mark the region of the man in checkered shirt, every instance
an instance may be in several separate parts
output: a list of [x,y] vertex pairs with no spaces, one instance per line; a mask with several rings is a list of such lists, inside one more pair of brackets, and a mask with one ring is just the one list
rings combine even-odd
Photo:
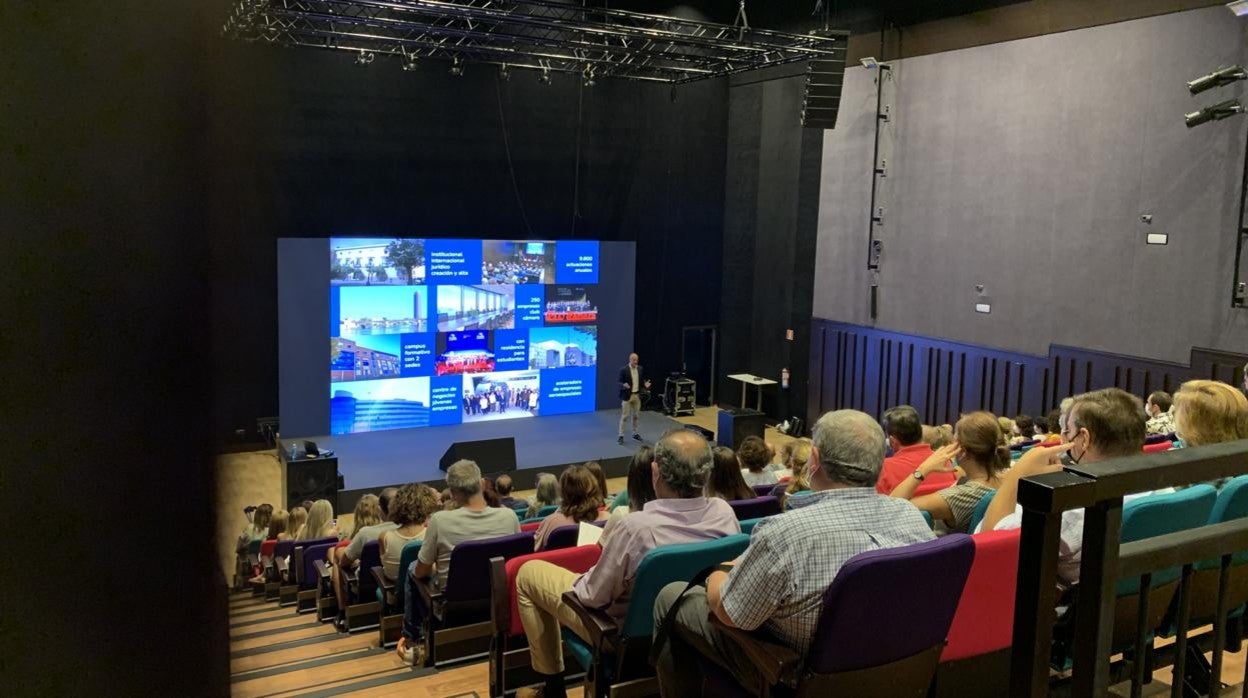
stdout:
[[[917,508],[907,501],[879,495],[874,487],[884,460],[885,436],[879,424],[866,414],[851,409],[826,413],[814,426],[812,455],[806,466],[813,493],[800,509],[760,521],[753,531],[749,547],[739,559],[710,575],[706,588],[691,588],[680,605],[657,668],[662,695],[669,697],[700,695],[702,676],[696,669],[696,654],[703,654],[729,672],[744,686],[755,686],[759,682],[751,661],[728,643],[708,618],[711,613],[725,625],[752,631],[761,628],[799,653],[807,652],[821,612],[823,594],[845,562],[858,553],[930,540],[934,536]],[[686,585],[676,582],[664,588],[655,600],[656,627]]]

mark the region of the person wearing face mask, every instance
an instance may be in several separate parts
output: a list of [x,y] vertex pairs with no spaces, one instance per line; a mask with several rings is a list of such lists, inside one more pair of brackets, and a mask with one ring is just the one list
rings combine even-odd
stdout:
[[1169,434],[1175,432],[1174,416],[1172,410],[1172,398],[1170,394],[1163,391],[1155,391],[1149,395],[1145,407],[1145,411],[1148,418],[1146,425],[1146,435]]
[[[1017,504],[1018,484],[1022,478],[1062,470],[1061,455],[1068,454],[1071,466],[1140,454],[1145,438],[1143,405],[1139,398],[1117,388],[1108,388],[1075,396],[1069,408],[1063,435],[1064,443],[1054,446],[1038,446],[1025,453],[1009,472],[1003,475],[995,496],[985,514],[980,530],[1020,529],[1022,521],[1022,508]],[[1083,532],[1084,509],[1065,511],[1062,516],[1057,574],[1059,585],[1069,587],[1078,581]],[[1172,492],[1173,488],[1127,495],[1124,502],[1157,493]]]

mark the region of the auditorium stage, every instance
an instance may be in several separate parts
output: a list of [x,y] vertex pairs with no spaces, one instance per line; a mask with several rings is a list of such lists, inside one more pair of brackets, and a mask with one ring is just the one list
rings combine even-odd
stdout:
[[[627,463],[640,444],[627,433],[624,446],[616,443],[619,410],[602,410],[598,412],[481,422],[467,424],[374,432],[346,435],[296,437],[316,442],[320,450],[334,450],[345,485],[339,507],[355,506],[355,492],[372,491],[385,486],[414,482],[433,482],[442,480],[443,474],[438,467],[438,461],[448,446],[455,442],[505,437],[515,437],[517,470],[513,476],[517,489],[529,489],[538,471],[566,464],[597,460],[607,469],[609,477],[618,477],[626,473]],[[652,445],[667,430],[685,426],[659,412],[645,411],[641,413],[639,431],[645,443]],[[490,475],[496,471],[487,463],[480,463],[483,472]]]

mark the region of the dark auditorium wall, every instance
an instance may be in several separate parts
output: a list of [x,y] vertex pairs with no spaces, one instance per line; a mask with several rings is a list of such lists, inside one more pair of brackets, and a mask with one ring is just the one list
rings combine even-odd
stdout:
[[[1183,114],[1244,92],[1245,83],[1192,97],[1184,83],[1221,66],[1245,62],[1245,26],[1222,6],[1213,7],[896,61],[891,119],[881,149],[889,164],[878,202],[884,209],[878,319],[869,317],[869,276],[865,268],[875,96],[872,73],[858,66],[848,70],[839,127],[825,135],[813,315],[818,318],[1044,356],[1051,344],[1187,364],[1193,347],[1241,353],[1248,345],[1248,310],[1230,309],[1231,277],[1245,130],[1243,117],[1186,130]],[[992,314],[975,313],[976,284],[982,284]],[[1145,246],[1149,232],[1169,233],[1168,246]]]
[[122,1],[106,3],[5,3],[0,6],[0,86],[0,255],[5,261],[0,293],[4,329],[0,357],[4,365],[2,421],[7,438],[0,478],[5,528],[22,541],[22,553],[4,567],[1,645],[6,695],[229,695],[225,588],[216,552],[214,483],[205,394],[211,381],[206,353],[207,245],[202,175],[205,77],[200,60],[213,25],[208,4],[192,0],[155,3]]
[[231,439],[234,428],[254,429],[255,418],[277,414],[276,238],[349,234],[506,238],[632,240],[637,242],[635,346],[603,348],[602,361],[623,362],[634,347],[654,377],[679,366],[681,326],[715,324],[719,317],[727,90],[724,80],[671,87],[603,80],[584,90],[576,77],[555,74],[551,86],[539,85],[535,72],[515,70],[509,82],[497,82],[495,68],[469,65],[463,77],[450,77],[443,62],[429,61],[410,74],[381,59],[367,67],[355,66],[351,55],[222,41],[210,43],[213,98],[209,136],[214,146],[207,169],[211,218],[214,359],[216,363],[214,434]]
[[[718,404],[739,406],[741,384],[724,377],[733,373],[751,373],[780,381],[782,368],[789,367],[793,376],[789,391],[776,386],[764,388],[764,412],[777,419],[804,414],[806,386],[819,186],[819,169],[823,130],[801,128],[799,118],[804,88],[805,63],[733,77],[729,91],[729,117],[725,201],[722,297],[720,313]],[[754,406],[756,388],[748,388],[748,406]],[[794,340],[785,339],[788,329],[794,330]]]

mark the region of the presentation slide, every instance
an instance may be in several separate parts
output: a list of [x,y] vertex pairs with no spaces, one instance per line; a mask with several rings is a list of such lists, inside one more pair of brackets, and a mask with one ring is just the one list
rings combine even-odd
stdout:
[[[600,242],[588,241],[470,240],[423,238],[329,238],[329,433],[341,434],[586,412],[596,410],[599,326],[602,321],[631,329],[632,317],[613,317],[609,309],[624,307],[617,299],[607,303],[608,312],[600,318],[602,298],[611,292],[610,275],[600,276]],[[627,349],[620,349],[619,363],[625,359]],[[632,274],[631,262],[620,274]]]

